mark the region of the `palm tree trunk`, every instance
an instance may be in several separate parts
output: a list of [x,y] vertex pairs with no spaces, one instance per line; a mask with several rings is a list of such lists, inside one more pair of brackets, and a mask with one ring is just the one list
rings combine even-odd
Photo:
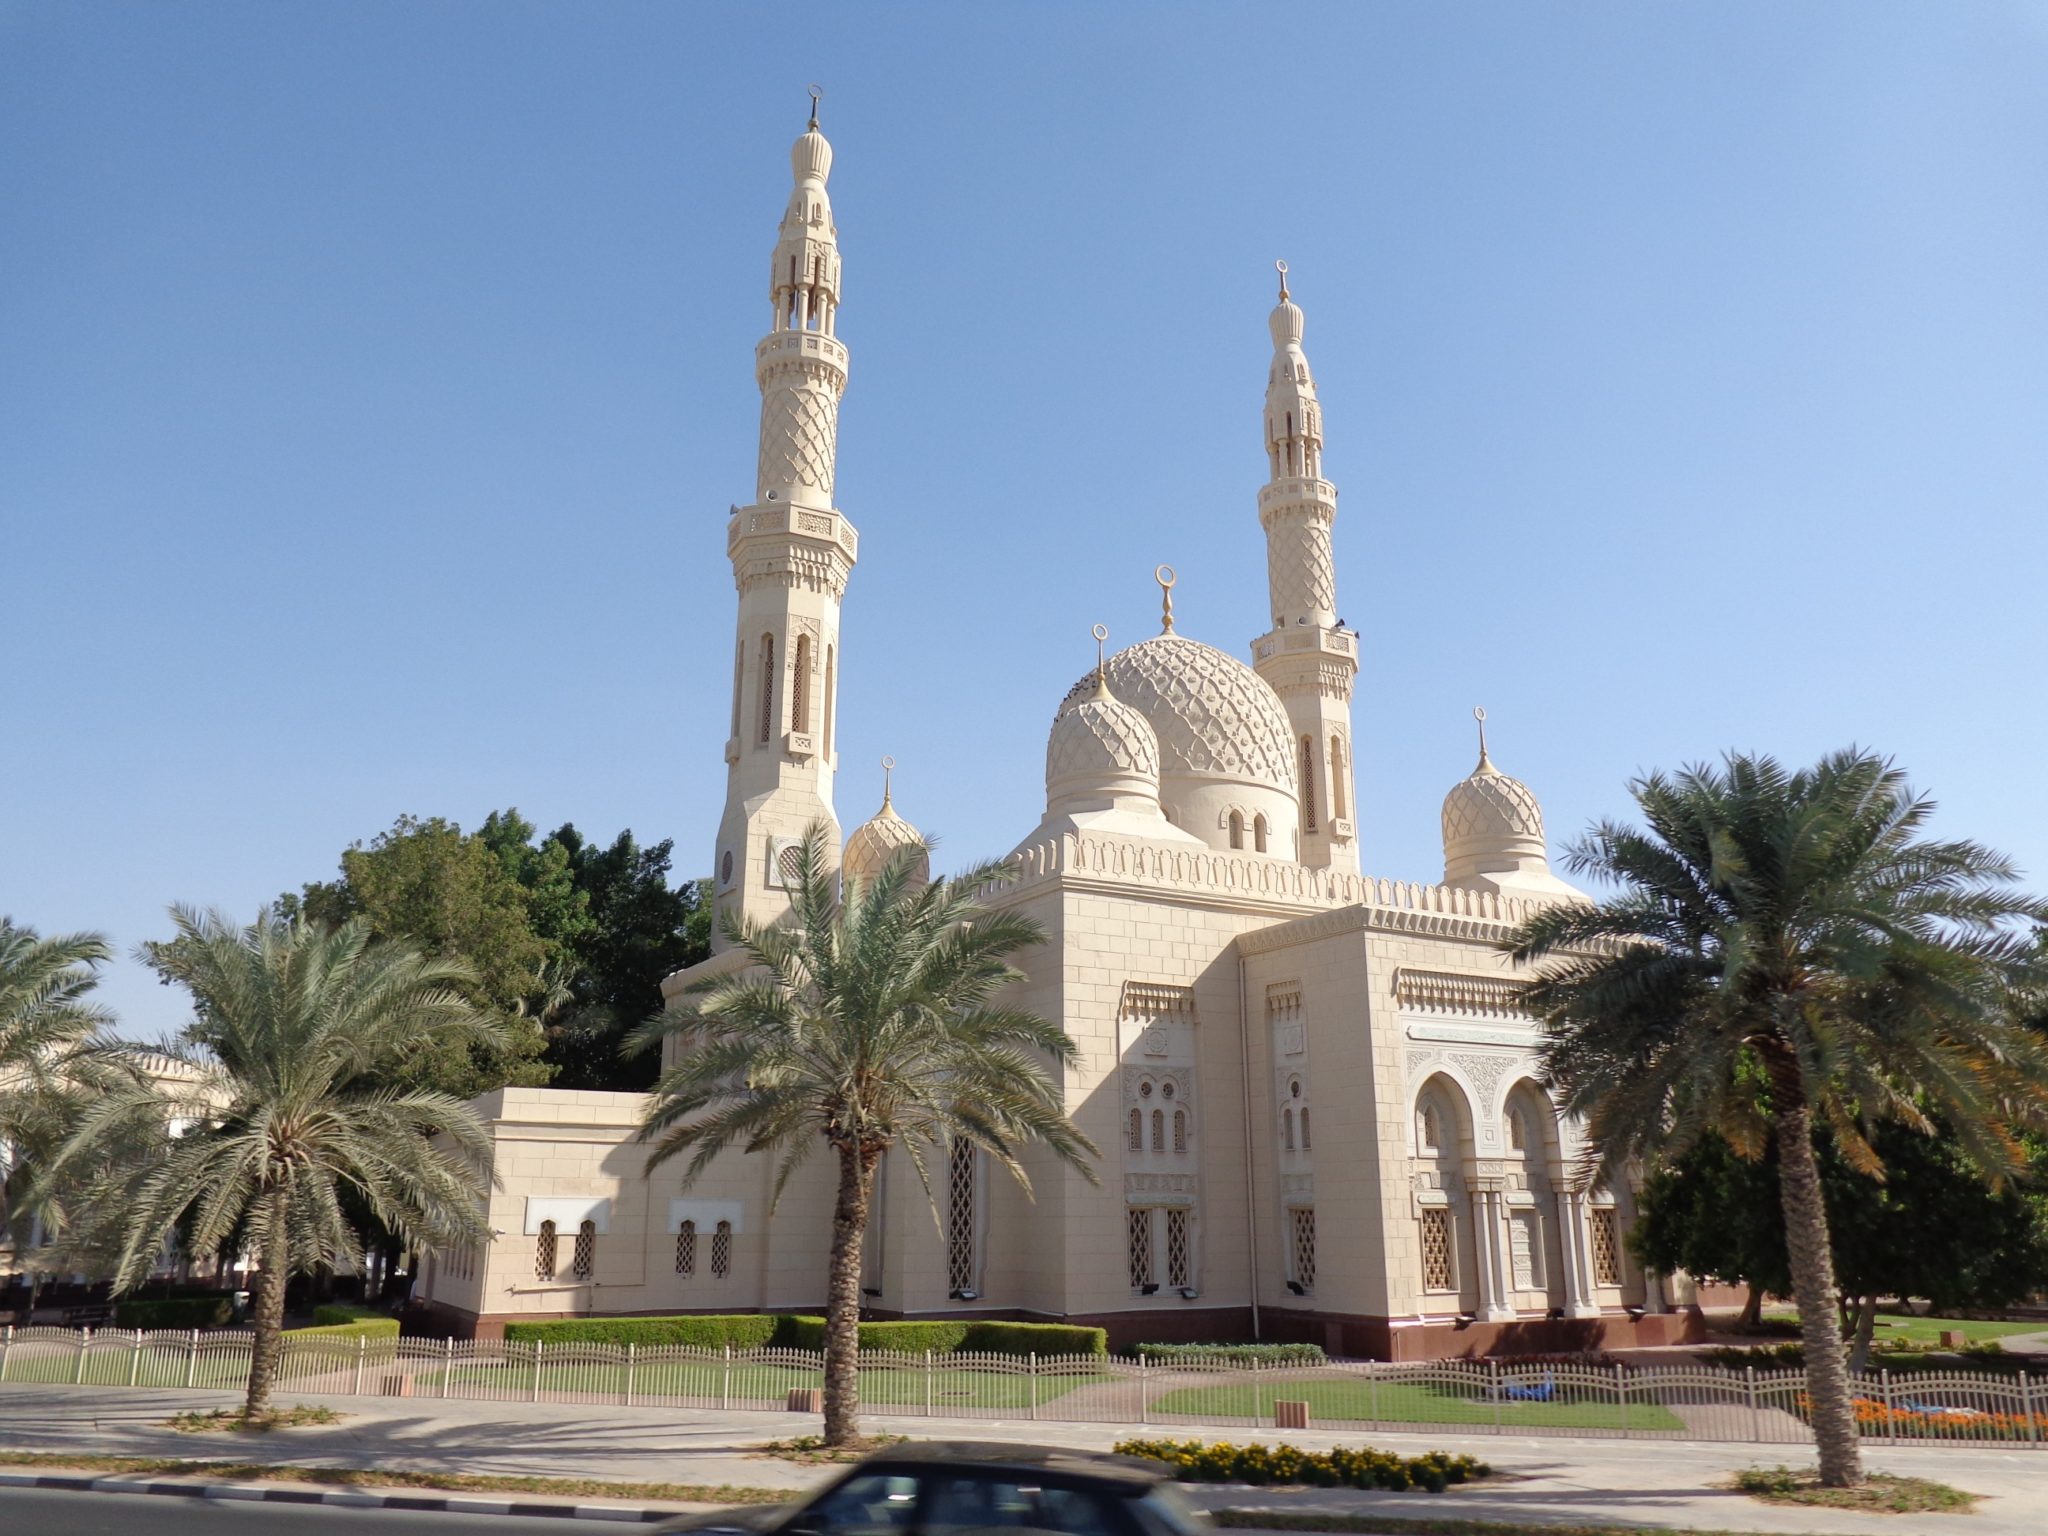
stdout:
[[244,1414],[248,1418],[268,1411],[281,1351],[289,1246],[284,1196],[280,1193],[271,1196],[262,1257],[262,1271],[257,1282],[252,1319],[253,1327],[252,1356]]
[[1808,1395],[1822,1483],[1831,1487],[1855,1487],[1863,1482],[1860,1442],[1839,1320],[1839,1303],[1818,1166],[1812,1143],[1810,1115],[1799,1083],[1797,1063],[1786,1055],[1773,1063],[1772,1103],[1780,1167],[1780,1189],[1793,1291],[1801,1329]]
[[828,1286],[824,1380],[824,1442],[830,1447],[855,1443],[859,1435],[858,1342],[859,1287],[864,1234],[868,1215],[872,1161],[857,1144],[838,1146],[840,1174],[834,1215]]
[[1874,1295],[1866,1295],[1856,1299],[1851,1346],[1846,1367],[1852,1375],[1867,1369],[1873,1344],[1875,1316],[1878,1298]]

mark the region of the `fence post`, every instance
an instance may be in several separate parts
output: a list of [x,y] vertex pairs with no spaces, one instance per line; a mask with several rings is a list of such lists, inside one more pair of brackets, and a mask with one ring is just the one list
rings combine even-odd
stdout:
[[1376,1433],[1378,1426],[1378,1373],[1375,1365],[1369,1362],[1366,1368],[1367,1373],[1369,1408],[1369,1420]]
[[1148,1381],[1149,1359],[1141,1355],[1139,1359],[1139,1417],[1141,1423],[1149,1423],[1149,1400]]
[[1485,1362],[1488,1373],[1488,1383],[1486,1391],[1492,1402],[1493,1412],[1493,1427],[1496,1435],[1502,1431],[1502,1406],[1503,1388],[1501,1379],[1499,1361],[1490,1358]]
[[629,1407],[633,1406],[634,1382],[637,1348],[636,1343],[629,1341],[627,1347],[624,1382],[624,1405]]
[[729,1412],[731,1404],[732,1360],[732,1347],[728,1341],[724,1347],[724,1362],[721,1395],[721,1409]]
[[1615,1371],[1621,1435],[1625,1440],[1629,1434],[1627,1384],[1624,1365],[1617,1361]]
[[[2032,1384],[2028,1373],[2023,1370],[2018,1373],[2017,1380],[2022,1414],[2029,1428],[2029,1438],[2038,1445],[2044,1437],[2043,1425],[2035,1415]],[[0,1379],[4,1379],[4,1363],[0,1363]]]
[[933,1416],[935,1411],[934,1375],[933,1368],[933,1352],[928,1348],[925,1352],[925,1412],[927,1417]]
[[1745,1391],[1750,1413],[1751,1438],[1753,1442],[1760,1444],[1763,1440],[1761,1410],[1756,1381],[1756,1373],[1753,1365],[1745,1365]]
[[139,1327],[133,1330],[131,1353],[131,1362],[128,1385],[133,1387],[139,1384],[139,1366],[142,1349],[142,1331]]
[[4,1335],[0,1335],[0,1382],[6,1381],[7,1363],[12,1351],[15,1329],[13,1324],[7,1324]]
[[544,1340],[535,1338],[534,1345],[533,1368],[531,1382],[530,1402],[538,1402],[540,1396],[542,1365],[542,1354],[544,1350]]
[[190,1331],[188,1342],[188,1358],[184,1386],[189,1389],[193,1387],[196,1379],[196,1363],[199,1347],[199,1330],[195,1328]]
[[78,1352],[76,1358],[74,1377],[74,1384],[82,1384],[85,1369],[86,1353],[89,1348],[93,1331],[89,1325],[83,1328],[78,1335]]
[[1886,1444],[1897,1444],[1896,1417],[1892,1385],[1888,1368],[1881,1368],[1879,1374],[1882,1399],[1885,1417]]
[[448,1398],[453,1370],[453,1355],[455,1342],[451,1333],[444,1341],[444,1363],[441,1375],[439,1397],[444,1400]]
[[368,1334],[358,1334],[358,1353],[354,1372],[353,1395],[362,1396],[365,1370]]
[[1038,1356],[1035,1350],[1029,1353],[1030,1411],[1030,1418],[1035,1421],[1038,1416],[1038,1392],[1037,1388]]

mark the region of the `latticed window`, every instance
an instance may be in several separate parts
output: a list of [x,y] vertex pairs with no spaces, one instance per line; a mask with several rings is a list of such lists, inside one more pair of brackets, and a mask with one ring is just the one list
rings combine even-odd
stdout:
[[776,867],[779,881],[785,888],[794,889],[800,885],[802,869],[801,850],[799,845],[791,844],[782,848],[777,856]]
[[1525,1117],[1520,1107],[1510,1110],[1507,1119],[1508,1142],[1511,1150],[1522,1151],[1527,1150],[1527,1137]]
[[1419,1220],[1420,1228],[1423,1288],[1429,1291],[1449,1291],[1455,1289],[1450,1210],[1442,1206],[1422,1209]]
[[1301,805],[1304,831],[1313,832],[1318,829],[1315,789],[1316,754],[1313,738],[1304,735],[1300,740]]
[[1604,1286],[1619,1286],[1622,1282],[1622,1266],[1616,1212],[1612,1207],[1594,1206],[1589,1209],[1594,1284]]
[[1177,1287],[1191,1286],[1191,1271],[1190,1211],[1181,1207],[1168,1207],[1166,1213],[1166,1244],[1167,1280],[1170,1285]]
[[1300,1144],[1303,1151],[1312,1150],[1311,1133],[1310,1110],[1305,1105],[1300,1112]]
[[1152,1283],[1153,1269],[1152,1208],[1135,1206],[1127,1208],[1127,1263],[1130,1287],[1135,1290]]
[[1162,1153],[1165,1149],[1165,1119],[1163,1110],[1155,1109],[1151,1115],[1151,1151]]
[[1129,1111],[1128,1143],[1130,1151],[1135,1153],[1143,1151],[1143,1116],[1141,1110],[1134,1108]]
[[1315,1282],[1316,1262],[1315,1239],[1315,1214],[1313,1208],[1297,1207],[1290,1210],[1291,1230],[1291,1253],[1295,1278],[1305,1290],[1312,1290]]
[[1344,793],[1345,769],[1344,745],[1341,736],[1332,735],[1329,745],[1330,803],[1332,816],[1341,819],[1346,815]]
[[695,1222],[686,1220],[681,1224],[676,1235],[675,1254],[675,1272],[680,1275],[694,1276],[696,1265],[696,1243],[697,1235]]
[[572,1273],[577,1280],[588,1280],[593,1274],[596,1237],[596,1229],[593,1221],[585,1220],[579,1227],[572,1250]]
[[1441,1147],[1439,1117],[1434,1103],[1424,1103],[1418,1113],[1418,1135],[1420,1144],[1424,1149],[1437,1150]]
[[713,1278],[724,1278],[729,1275],[731,1266],[732,1227],[729,1221],[722,1220],[717,1223],[712,1236],[710,1266]]
[[799,635],[794,648],[790,692],[790,709],[791,731],[805,734],[809,729],[809,694],[808,681],[810,669],[811,644],[809,635]]
[[557,1266],[557,1225],[550,1219],[541,1223],[536,1239],[535,1262],[535,1274],[537,1279],[544,1281],[554,1280]]
[[775,677],[775,644],[772,635],[763,634],[760,641],[759,697],[759,741],[764,744],[772,739],[774,713],[773,685]]
[[1173,1127],[1172,1148],[1175,1153],[1184,1153],[1188,1150],[1187,1133],[1187,1117],[1185,1111],[1177,1109],[1173,1116]]
[[974,1285],[976,1201],[976,1162],[972,1142],[960,1140],[954,1143],[950,1154],[947,1245],[949,1293],[955,1296]]

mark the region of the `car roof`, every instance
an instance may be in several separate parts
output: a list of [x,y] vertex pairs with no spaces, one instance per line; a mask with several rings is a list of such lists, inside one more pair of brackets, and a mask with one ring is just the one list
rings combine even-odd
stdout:
[[1156,1461],[1111,1453],[1000,1441],[933,1441],[888,1448],[871,1454],[860,1464],[866,1468],[900,1467],[909,1469],[945,1466],[997,1470],[1013,1470],[1117,1484],[1135,1492],[1159,1483],[1166,1475],[1166,1469]]

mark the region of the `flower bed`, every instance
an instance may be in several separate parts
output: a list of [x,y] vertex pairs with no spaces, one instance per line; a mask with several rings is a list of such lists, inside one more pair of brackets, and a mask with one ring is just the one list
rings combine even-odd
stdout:
[[1423,1489],[1436,1494],[1449,1486],[1490,1475],[1492,1468],[1470,1456],[1431,1452],[1412,1458],[1368,1447],[1334,1449],[1327,1452],[1306,1451],[1287,1445],[1214,1443],[1162,1440],[1127,1440],[1116,1443],[1115,1452],[1167,1463],[1180,1481],[1292,1484],[1396,1490]]

